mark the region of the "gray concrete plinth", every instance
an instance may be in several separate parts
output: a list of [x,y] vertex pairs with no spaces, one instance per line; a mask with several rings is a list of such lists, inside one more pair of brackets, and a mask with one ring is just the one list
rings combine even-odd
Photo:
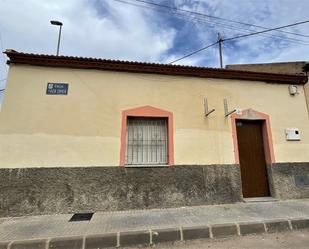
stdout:
[[6,189],[0,192],[0,217],[68,213],[76,213],[88,211],[112,211],[161,208],[228,203],[234,203],[241,200],[240,166],[234,165],[191,165],[167,167],[130,168],[116,167],[83,167],[33,168],[11,169],[0,169],[0,189]]

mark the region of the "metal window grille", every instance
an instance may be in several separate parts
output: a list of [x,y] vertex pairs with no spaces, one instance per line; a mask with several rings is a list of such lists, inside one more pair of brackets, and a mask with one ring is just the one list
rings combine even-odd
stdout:
[[127,133],[126,137],[127,141],[126,156],[126,165],[149,165],[168,164],[168,140],[167,119],[155,118],[137,118],[129,117],[127,120]]

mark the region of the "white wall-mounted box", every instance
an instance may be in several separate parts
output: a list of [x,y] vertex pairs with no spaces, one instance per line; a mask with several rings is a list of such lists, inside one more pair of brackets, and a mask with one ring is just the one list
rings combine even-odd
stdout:
[[296,85],[289,85],[289,91],[290,95],[294,96],[294,95],[298,94],[298,86]]
[[286,130],[285,128],[286,140],[289,141],[299,141],[301,140],[300,136],[299,129],[295,128],[287,128]]

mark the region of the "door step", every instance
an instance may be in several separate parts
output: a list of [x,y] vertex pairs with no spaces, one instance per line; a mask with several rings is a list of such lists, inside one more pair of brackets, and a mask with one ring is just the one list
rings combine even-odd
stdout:
[[253,198],[244,198],[244,202],[248,203],[255,202],[272,202],[279,201],[275,198],[271,197],[255,197]]

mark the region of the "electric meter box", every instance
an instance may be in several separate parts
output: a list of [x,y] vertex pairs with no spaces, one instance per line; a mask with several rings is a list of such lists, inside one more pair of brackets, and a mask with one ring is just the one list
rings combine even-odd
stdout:
[[298,94],[298,87],[295,85],[289,85],[289,91],[290,95],[294,95],[293,96],[297,94]]
[[295,128],[287,128],[289,129],[285,129],[286,139],[288,141],[299,141],[301,140],[300,137],[299,129]]

